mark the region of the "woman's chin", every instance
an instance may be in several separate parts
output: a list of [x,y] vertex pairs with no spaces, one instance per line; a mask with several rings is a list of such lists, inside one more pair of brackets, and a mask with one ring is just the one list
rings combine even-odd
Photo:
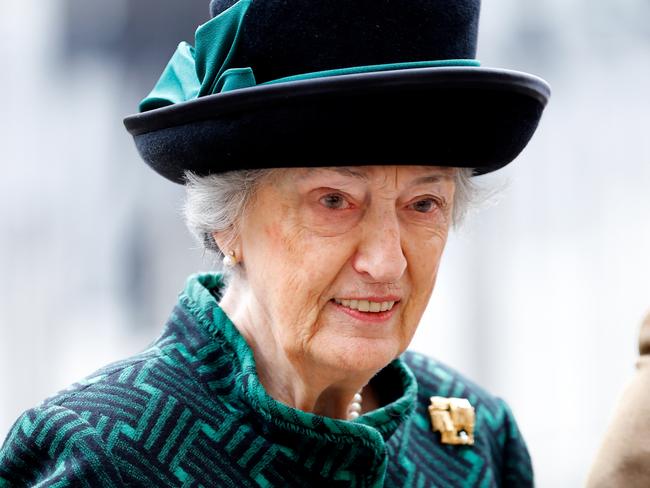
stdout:
[[351,374],[368,372],[373,373],[382,369],[398,356],[401,351],[398,343],[393,339],[347,338],[343,340],[339,339],[336,343],[323,346],[318,355],[318,362],[333,369],[347,372]]

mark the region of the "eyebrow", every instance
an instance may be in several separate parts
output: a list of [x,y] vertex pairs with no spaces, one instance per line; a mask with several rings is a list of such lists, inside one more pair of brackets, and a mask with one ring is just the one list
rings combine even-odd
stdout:
[[[309,176],[310,175],[317,171],[333,171],[345,176],[349,176],[366,181],[369,179],[368,174],[357,171],[351,167],[317,167],[315,168],[307,168],[308,172],[303,177]],[[442,170],[434,174],[422,176],[416,178],[410,182],[410,186],[413,186],[421,184],[436,183],[442,180],[446,180],[453,179],[453,175],[450,172]]]
[[310,175],[317,171],[333,171],[338,173],[344,176],[349,176],[357,178],[366,181],[370,178],[368,178],[367,174],[355,170],[350,167],[318,167],[316,168],[307,168],[307,173],[304,175],[305,177]]
[[413,186],[421,184],[434,183],[438,182],[442,180],[449,180],[453,178],[453,176],[448,174],[436,174],[432,175],[422,176],[415,179],[410,183]]

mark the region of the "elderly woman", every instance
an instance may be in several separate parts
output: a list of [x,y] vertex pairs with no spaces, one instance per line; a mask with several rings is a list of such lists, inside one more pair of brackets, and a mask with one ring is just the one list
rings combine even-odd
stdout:
[[498,169],[513,160],[532,136],[549,95],[547,84],[529,74],[481,68],[475,58],[478,0],[378,1],[212,0],[212,19],[197,30],[195,47],[182,42],[152,93],[141,103],[141,113],[125,120],[145,161],[165,178],[187,185],[186,222],[206,248],[221,257],[222,271],[190,277],[161,337],[141,354],[104,368],[24,414],[14,425],[0,455],[0,481],[10,485],[69,486],[531,486],[532,470],[527,450],[508,406],[445,365],[406,350],[431,296],[450,227],[460,218],[473,189],[470,177]]

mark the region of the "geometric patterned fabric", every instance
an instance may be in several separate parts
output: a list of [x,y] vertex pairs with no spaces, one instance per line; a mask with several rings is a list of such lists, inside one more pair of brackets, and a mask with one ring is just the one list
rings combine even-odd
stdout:
[[[508,406],[445,365],[410,351],[383,369],[372,381],[383,396],[383,407],[350,421],[327,418],[293,409],[268,396],[258,378],[251,349],[216,302],[221,282],[220,275],[207,273],[191,276],[160,337],[142,353],[105,367],[25,413],[15,423],[0,450],[0,486],[169,487],[191,486],[220,487],[460,487],[533,486],[532,469],[528,452]],[[476,410],[474,446],[442,445],[438,433],[432,432],[428,409],[430,395],[467,397]]]

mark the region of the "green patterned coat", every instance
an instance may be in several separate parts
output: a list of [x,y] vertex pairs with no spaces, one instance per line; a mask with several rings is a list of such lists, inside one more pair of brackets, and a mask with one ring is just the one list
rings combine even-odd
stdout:
[[[14,425],[0,451],[0,486],[95,487],[144,486],[213,486],[236,487],[262,486],[317,487],[532,486],[532,468],[527,450],[508,406],[439,362],[409,352],[386,367],[372,381],[381,387],[386,405],[351,422],[326,418],[290,408],[268,397],[257,376],[252,352],[215,300],[221,282],[217,274],[191,276],[160,338],[141,354],[106,367],[23,414]],[[476,409],[475,446],[441,445],[438,433],[433,433],[427,409],[430,395],[467,397]]]

